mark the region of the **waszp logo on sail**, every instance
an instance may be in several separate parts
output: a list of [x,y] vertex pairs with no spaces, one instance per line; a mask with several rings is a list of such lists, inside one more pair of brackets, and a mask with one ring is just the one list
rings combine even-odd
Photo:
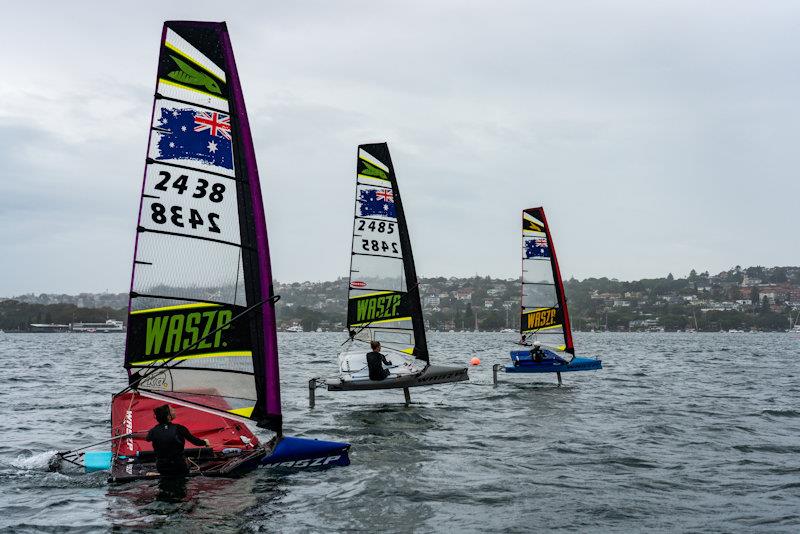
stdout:
[[397,294],[391,294],[358,299],[356,303],[356,321],[359,322],[390,318],[398,316],[398,311],[401,301],[401,295]]
[[[145,355],[155,355],[173,353],[189,347],[196,343],[199,350],[215,348],[225,346],[222,337],[225,330],[229,328],[232,315],[232,311],[223,309],[183,314],[175,314],[164,316],[148,317],[146,325],[145,348]],[[211,332],[219,328],[215,335],[210,336]],[[202,338],[203,340],[197,343]]]
[[538,329],[559,324],[556,308],[548,308],[550,309],[537,310],[526,314],[526,329]]

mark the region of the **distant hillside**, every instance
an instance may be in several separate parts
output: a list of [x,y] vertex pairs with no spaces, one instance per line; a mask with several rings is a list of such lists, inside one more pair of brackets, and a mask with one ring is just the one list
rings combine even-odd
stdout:
[[33,304],[11,300],[0,301],[0,328],[6,332],[19,331],[30,331],[30,324],[66,324],[78,322],[103,322],[109,319],[126,320],[127,310],[127,303],[123,309],[113,309],[108,307],[100,308],[80,308],[74,304]]
[[[640,331],[645,330],[671,331],[695,329],[703,331],[735,330],[785,331],[800,310],[800,267],[736,267],[714,275],[693,271],[685,278],[675,278],[671,273],[663,278],[622,281],[607,278],[569,279],[564,284],[573,326],[576,330]],[[443,277],[421,278],[419,287],[428,328],[439,330],[474,330],[477,323],[479,330],[518,329],[520,294],[519,280],[475,276],[470,278]],[[30,323],[63,323],[125,318],[128,297],[126,293],[108,294],[85,294],[78,295],[27,295],[0,302],[0,328],[7,330],[25,330]],[[347,278],[327,282],[275,283],[275,292],[282,296],[276,308],[279,329],[301,324],[306,331],[318,329],[344,331],[347,302]]]

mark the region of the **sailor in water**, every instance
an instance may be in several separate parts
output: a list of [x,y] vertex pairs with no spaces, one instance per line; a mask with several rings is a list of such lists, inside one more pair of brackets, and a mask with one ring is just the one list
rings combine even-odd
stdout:
[[382,364],[392,365],[391,361],[387,361],[386,357],[380,353],[381,345],[379,341],[371,341],[370,345],[372,349],[366,356],[370,380],[374,380],[378,381],[383,380],[390,374],[389,370],[382,367]]
[[146,436],[146,440],[151,442],[157,457],[156,467],[160,475],[175,477],[185,476],[190,472],[184,452],[184,445],[187,440],[197,446],[210,446],[209,440],[194,437],[187,428],[182,425],[171,423],[175,417],[175,410],[169,405],[165,404],[154,409],[154,413],[158,424],[151,429]]

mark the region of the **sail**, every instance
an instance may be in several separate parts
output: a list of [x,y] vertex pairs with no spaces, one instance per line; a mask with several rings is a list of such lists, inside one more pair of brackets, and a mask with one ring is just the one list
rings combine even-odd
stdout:
[[348,330],[357,332],[356,339],[381,341],[382,347],[401,351],[427,363],[428,352],[416,273],[407,226],[395,174],[387,143],[359,145],[357,157],[355,209],[347,316]]
[[524,210],[522,216],[522,296],[520,332],[527,335],[533,334],[542,344],[574,355],[574,351],[564,290],[550,231],[543,208],[539,207]]
[[[258,305],[272,296],[271,271],[265,222],[252,139],[226,24],[173,21],[164,24],[134,253],[125,358],[131,382],[139,391],[215,413],[244,417],[279,433],[281,429],[281,416],[276,334],[273,301]],[[230,321],[251,307],[250,311],[234,322]]]

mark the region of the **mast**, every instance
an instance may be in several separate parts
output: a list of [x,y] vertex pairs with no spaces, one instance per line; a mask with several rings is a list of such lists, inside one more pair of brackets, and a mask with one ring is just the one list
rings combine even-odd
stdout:
[[268,246],[261,194],[251,134],[226,23],[169,21],[164,24],[134,253],[125,358],[130,380],[137,389],[225,415],[244,417],[277,433],[282,432],[276,337]]
[[[234,116],[239,128],[240,143],[237,145],[248,181],[250,203],[244,207],[250,209],[254,241],[257,255],[254,259],[252,251],[248,251],[251,276],[245,278],[255,286],[250,288],[253,303],[274,296],[267,231],[259,177],[250,127],[229,34],[225,23],[222,23],[221,37],[225,59],[232,73],[231,90],[236,112]],[[255,312],[251,330],[258,343],[263,345],[263,359],[254,357],[254,367],[260,368],[263,363],[262,375],[265,381],[256,384],[266,390],[258,397],[263,398],[263,414],[256,410],[260,425],[281,433],[282,424],[277,336],[274,302],[271,298],[265,305]],[[242,227],[247,226],[248,218],[241,217]]]

